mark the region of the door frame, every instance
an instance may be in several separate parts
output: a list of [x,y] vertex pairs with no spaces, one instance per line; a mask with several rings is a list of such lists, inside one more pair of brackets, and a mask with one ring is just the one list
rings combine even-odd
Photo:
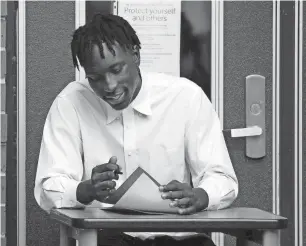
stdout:
[[[272,188],[273,186],[272,197],[273,205],[272,212],[276,214],[280,214],[280,198],[281,194],[280,185],[280,137],[282,133],[280,126],[280,47],[280,27],[282,15],[280,6],[281,0],[273,0],[273,60],[272,89],[273,87],[272,104],[272,121],[273,126],[272,133]],[[296,38],[295,77],[296,89],[295,93],[297,102],[295,109],[295,159],[294,163],[295,171],[295,177],[298,182],[295,182],[295,207],[297,212],[295,213],[294,220],[298,230],[295,235],[295,240],[299,242],[298,246],[302,245],[302,206],[302,139],[298,136],[302,136],[302,101],[301,97],[302,91],[302,43],[303,39],[302,35],[303,27],[302,15],[303,11],[303,2],[295,0],[296,12],[295,18]],[[224,72],[223,56],[224,38],[224,0],[219,1],[212,1],[212,25],[211,70],[211,100],[214,107],[219,116],[222,128],[223,128],[224,116],[223,110],[224,102],[223,98]],[[86,0],[80,0],[75,2],[75,28],[86,23]],[[212,240],[219,246],[224,246],[224,235],[221,233],[212,233]],[[85,74],[82,68],[79,72],[76,68],[75,73],[77,79],[85,78]]]
[[[276,119],[278,123],[278,153],[277,151],[279,177],[278,184],[279,193],[278,202],[277,213],[289,218],[288,219],[288,228],[281,237],[285,241],[290,235],[294,242],[290,245],[303,246],[303,202],[302,191],[303,187],[302,144],[302,124],[303,76],[302,72],[303,66],[303,1],[294,0],[296,1],[277,1],[279,10],[278,15],[278,35],[277,52],[278,52],[276,73],[277,79],[277,90],[278,95],[277,106],[281,108],[281,112],[278,108],[278,116]],[[291,244],[291,241],[286,242]],[[286,244],[284,241],[281,243]]]
[[[211,47],[211,100],[214,107],[218,114],[220,119],[221,125],[223,128],[223,62],[223,5],[224,7],[223,1],[211,1],[211,11],[212,19],[211,34],[212,38]],[[75,0],[75,28],[84,25],[86,22],[86,0]],[[224,245],[224,233],[212,233],[212,239],[216,245],[220,246]],[[75,72],[75,76],[76,80],[85,79],[85,72],[81,67],[79,71],[76,67]],[[214,26],[213,23],[217,23]]]
[[[219,117],[222,129],[223,128],[224,118],[223,108],[224,104],[223,96],[224,74],[224,55],[223,51],[224,43],[224,0],[212,1],[211,10],[212,21],[211,32],[212,39],[211,46],[211,101]],[[279,109],[276,102],[278,98],[278,93],[275,94],[278,82],[275,75],[277,70],[277,62],[276,55],[277,53],[276,44],[278,40],[276,29],[279,28],[278,24],[277,14],[280,11],[276,4],[278,0],[273,0],[273,123],[274,127],[273,128],[273,170],[273,212],[278,214],[279,202],[279,195],[278,182],[279,178],[278,165],[278,148],[277,150],[278,142],[278,120],[277,120]],[[86,23],[86,0],[75,1],[75,27],[77,28]],[[217,246],[224,246],[224,233],[212,233],[212,239]],[[83,69],[75,69],[76,80],[85,78],[85,74]]]
[[[86,0],[75,0],[75,29],[76,29],[81,26],[86,24]],[[80,66],[79,67],[80,70],[79,71],[76,67],[75,70],[75,78],[76,80],[80,80],[85,78],[85,73],[84,69]]]
[[[220,120],[220,124],[223,130],[224,118],[223,108],[224,104],[223,96],[224,80],[224,47],[224,4],[223,0],[219,1],[212,1],[211,19],[211,45],[211,100],[212,104],[218,115]],[[214,243],[218,246],[224,246],[224,239],[225,235],[222,233],[212,233],[211,236]]]
[[298,54],[296,60],[298,64],[297,78],[298,82],[298,88],[297,95],[298,99],[297,122],[297,135],[298,137],[297,142],[298,148],[297,159],[298,165],[297,163],[298,187],[298,210],[297,208],[298,214],[298,220],[299,236],[298,234],[299,242],[299,246],[303,246],[304,237],[303,228],[304,223],[303,218],[303,41],[304,43],[303,34],[303,29],[304,19],[303,21],[304,6],[303,1],[299,1],[299,18],[296,19],[296,26],[298,26],[299,40],[297,45],[298,47]]
[[[11,11],[14,4],[15,6],[16,16],[9,16],[11,22],[15,22],[15,26],[11,34],[16,40],[16,61],[17,65],[16,72],[16,78],[12,75],[10,79],[16,79],[16,89],[14,83],[9,83],[7,89],[10,94],[15,94],[17,101],[15,105],[15,99],[11,99],[8,106],[11,108],[11,119],[15,117],[15,106],[17,109],[16,117],[17,123],[15,120],[11,120],[8,130],[8,137],[10,146],[8,146],[9,151],[6,159],[11,161],[11,165],[7,165],[6,175],[8,174],[6,181],[6,231],[7,243],[13,243],[21,246],[25,246],[26,242],[26,45],[25,41],[26,39],[26,30],[25,25],[26,16],[25,1],[17,0],[13,2],[7,2]],[[12,57],[8,57],[7,62],[11,67],[14,62]],[[16,153],[13,147],[16,142]],[[6,81],[13,82],[13,81],[6,78]],[[17,18],[13,21],[11,18]],[[17,133],[15,137],[15,129]],[[17,128],[15,128],[15,122]]]
[[16,30],[17,28],[17,72],[18,70],[17,79],[17,139],[17,205],[17,245],[22,246],[26,246],[26,75],[27,77],[26,70],[26,2],[22,0],[18,0],[17,25]]

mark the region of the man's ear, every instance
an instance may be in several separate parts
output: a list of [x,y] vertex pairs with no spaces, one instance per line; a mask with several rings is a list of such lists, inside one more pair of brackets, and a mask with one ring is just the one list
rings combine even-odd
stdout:
[[134,63],[138,66],[140,66],[140,53],[139,48],[138,48],[134,46],[131,51],[132,53]]

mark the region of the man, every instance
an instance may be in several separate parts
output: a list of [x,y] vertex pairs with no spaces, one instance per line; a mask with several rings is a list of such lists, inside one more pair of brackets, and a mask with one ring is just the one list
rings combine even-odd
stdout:
[[[159,73],[146,73],[140,70],[140,42],[134,30],[123,18],[113,15],[96,15],[93,20],[75,31],[71,45],[74,66],[79,68],[79,64],[85,69],[86,80],[72,82],[56,97],[49,111],[44,128],[35,184],[35,197],[38,203],[46,212],[52,208],[98,206],[103,206],[103,200],[117,188],[139,165],[163,185],[159,188],[163,199],[169,200],[169,206],[178,207],[179,214],[192,214],[206,209],[211,210],[228,207],[238,195],[238,184],[224,140],[217,115],[208,99],[200,87],[189,80]],[[124,233],[112,235],[105,235],[101,232],[98,237],[100,245],[215,245],[206,235],[192,233]],[[115,171],[122,171],[123,175],[117,175]]]

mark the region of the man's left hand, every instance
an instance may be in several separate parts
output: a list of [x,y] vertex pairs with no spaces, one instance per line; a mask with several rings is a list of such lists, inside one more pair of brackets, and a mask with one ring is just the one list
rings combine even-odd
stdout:
[[178,212],[181,214],[190,214],[195,213],[201,211],[206,208],[207,208],[209,200],[208,196],[205,190],[201,188],[192,188],[191,185],[174,180],[164,186],[160,186],[159,189],[162,192],[161,195],[163,199],[171,199],[170,206],[173,207],[177,207],[179,208]]

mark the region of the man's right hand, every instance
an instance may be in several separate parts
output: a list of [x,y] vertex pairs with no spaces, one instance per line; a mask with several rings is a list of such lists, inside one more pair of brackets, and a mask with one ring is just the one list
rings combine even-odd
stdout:
[[102,202],[104,201],[104,199],[115,191],[116,182],[114,180],[118,180],[119,176],[113,171],[120,171],[121,167],[116,164],[118,159],[114,156],[110,158],[109,163],[98,165],[92,169],[91,179],[89,180],[83,181],[78,185],[77,190],[77,199],[80,203],[87,204],[95,200]]

